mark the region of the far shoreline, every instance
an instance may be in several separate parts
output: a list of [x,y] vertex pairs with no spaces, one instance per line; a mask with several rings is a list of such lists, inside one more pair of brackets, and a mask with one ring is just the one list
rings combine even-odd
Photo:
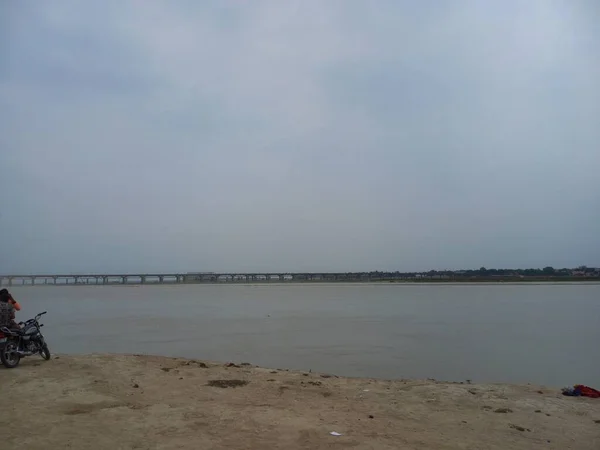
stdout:
[[180,286],[297,286],[305,286],[309,285],[320,286],[326,285],[333,286],[380,286],[384,285],[407,286],[457,285],[490,286],[507,285],[511,286],[526,285],[600,285],[600,279],[542,280],[528,280],[481,280],[431,280],[415,281],[411,280],[401,281],[386,280],[376,281],[293,281],[286,282],[276,281],[258,281],[246,282],[242,281],[192,282],[179,283],[175,282],[148,282],[144,283],[138,282],[121,283],[117,282],[105,283],[48,283],[1,285],[7,288],[62,287],[148,287],[167,286],[171,287]]

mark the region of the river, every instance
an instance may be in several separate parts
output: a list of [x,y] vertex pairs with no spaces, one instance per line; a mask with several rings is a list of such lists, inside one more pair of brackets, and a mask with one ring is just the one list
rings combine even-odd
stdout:
[[553,386],[581,383],[598,387],[600,380],[600,284],[407,284],[331,284],[99,286],[57,287],[14,287],[10,290],[23,307],[18,317],[21,321],[47,309],[44,331],[52,351],[71,354],[97,352],[143,353],[221,361],[249,362],[260,366],[329,372],[340,375],[381,378],[432,378],[449,381],[538,383]]

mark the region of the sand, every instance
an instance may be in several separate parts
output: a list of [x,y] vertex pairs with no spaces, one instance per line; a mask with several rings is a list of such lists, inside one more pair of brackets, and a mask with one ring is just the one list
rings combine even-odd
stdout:
[[[490,385],[447,383],[428,380],[380,380],[344,378],[323,374],[267,369],[244,365],[228,367],[221,363],[136,355],[100,355],[72,356],[60,355],[46,362],[36,357],[24,358],[20,367],[10,370],[0,368],[2,449],[46,450],[51,449],[287,449],[558,449],[600,450],[600,399],[562,397],[559,390],[530,385]],[[331,436],[333,430],[342,436]]]

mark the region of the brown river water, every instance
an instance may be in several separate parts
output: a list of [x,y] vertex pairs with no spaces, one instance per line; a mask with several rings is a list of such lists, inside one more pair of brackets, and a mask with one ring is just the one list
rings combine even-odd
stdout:
[[580,383],[600,387],[600,284],[448,284],[404,285],[382,284],[310,284],[122,286],[59,286],[14,287],[10,290],[23,306],[18,318],[24,320],[46,309],[44,332],[53,352],[74,354],[96,352],[143,353],[223,361],[249,362],[260,366],[329,372],[339,375],[382,378],[430,378],[453,381],[536,383],[557,386]]

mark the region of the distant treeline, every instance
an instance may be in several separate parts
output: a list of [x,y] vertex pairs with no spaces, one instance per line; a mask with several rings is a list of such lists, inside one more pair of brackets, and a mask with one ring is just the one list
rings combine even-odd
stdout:
[[484,279],[509,278],[514,279],[524,278],[547,279],[552,278],[567,279],[600,278],[600,268],[593,268],[582,266],[575,268],[564,268],[556,269],[550,266],[542,268],[514,269],[499,269],[482,267],[478,269],[469,269],[452,271],[448,270],[432,270],[425,272],[385,272],[375,271],[369,273],[370,278],[389,279]]

